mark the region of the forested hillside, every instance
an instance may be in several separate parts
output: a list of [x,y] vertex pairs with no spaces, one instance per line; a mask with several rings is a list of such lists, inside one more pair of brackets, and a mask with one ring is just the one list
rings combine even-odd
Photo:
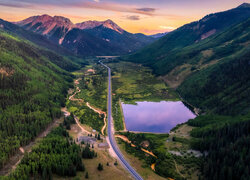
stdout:
[[15,171],[11,173],[9,177],[4,177],[7,179],[28,179],[32,177],[39,179],[51,179],[54,177],[51,175],[56,174],[61,176],[70,177],[75,176],[77,171],[84,171],[85,169],[84,165],[82,161],[82,155],[81,157],[82,148],[70,139],[69,134],[63,126],[59,126],[52,131],[48,136],[44,138],[38,146],[34,147],[31,153],[25,155],[20,164]]
[[195,139],[192,144],[192,147],[201,151],[206,155],[204,158],[205,160],[201,168],[204,178],[204,179],[215,180],[232,180],[237,179],[244,180],[248,180],[250,175],[249,167],[250,157],[250,114],[243,116],[237,116],[233,117],[227,116],[209,115],[197,117],[197,118],[188,122],[188,125],[197,127],[191,131],[191,135],[196,138]]
[[[141,63],[148,66],[152,67],[155,73],[159,75],[164,75],[168,73],[176,67],[176,65],[183,65],[187,59],[196,55],[199,54],[199,51],[189,51],[188,46],[195,44],[199,45],[199,43],[210,37],[222,32],[238,24],[247,20],[250,16],[250,7],[243,4],[238,7],[227,11],[216,13],[211,14],[206,16],[200,20],[183,26],[169,33],[165,36],[154,43],[131,55],[122,59],[134,62]],[[188,56],[177,57],[186,54]],[[184,52],[183,48],[187,48]]]
[[0,148],[0,168],[4,165],[8,158],[14,154],[19,147],[25,145],[38,135],[43,130],[44,130],[53,119],[62,115],[60,109],[64,104],[65,98],[68,88],[72,86],[72,77],[67,70],[73,70],[79,67],[75,64],[70,62],[70,60],[63,57],[52,52],[40,49],[28,42],[16,36],[13,36],[0,29]]
[[245,113],[249,111],[250,105],[249,93],[250,91],[250,73],[249,58],[250,48],[249,44],[250,40],[250,19],[248,19],[208,38],[183,48],[181,50],[174,50],[168,54],[168,59],[162,64],[154,65],[158,69],[154,69],[156,74],[163,74],[167,71],[167,74],[161,77],[173,88],[176,88],[179,94],[190,103],[199,108],[204,112],[211,112],[221,114],[228,114],[233,115],[241,113]]
[[235,115],[241,113],[247,113],[250,109],[250,101],[249,97],[250,87],[250,65],[249,67],[250,48],[249,44],[250,38],[250,18],[249,20],[234,27],[229,30],[218,35],[206,41],[200,46],[189,47],[194,53],[195,49],[198,52],[210,51],[210,55],[208,55],[201,60],[207,64],[202,66],[197,65],[195,61],[200,56],[190,56],[189,60],[190,64],[195,63],[192,67],[193,69],[193,74],[187,78],[177,89],[184,99],[206,112],[211,111],[220,114],[228,114]]
[[[218,63],[212,63],[205,68],[198,68],[194,65],[193,74],[186,79],[177,89],[184,99],[197,107],[201,108],[203,113],[209,114],[200,116],[195,119],[188,122],[188,125],[196,127],[191,133],[195,140],[192,145],[194,149],[200,150],[206,154],[204,162],[202,166],[202,172],[205,179],[217,180],[240,179],[245,180],[249,179],[249,174],[250,148],[249,143],[250,133],[250,100],[249,96],[250,90],[250,48],[249,44],[250,36],[250,20],[245,22],[204,42],[204,46],[212,47],[210,56],[204,60],[208,62],[219,60]],[[228,115],[226,116],[221,116],[215,114]],[[198,45],[195,49],[199,50]],[[190,60],[193,60],[191,56]]]

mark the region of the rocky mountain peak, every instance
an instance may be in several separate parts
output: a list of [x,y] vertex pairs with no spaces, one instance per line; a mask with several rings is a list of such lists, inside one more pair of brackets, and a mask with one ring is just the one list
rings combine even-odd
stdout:
[[109,19],[105,21],[104,20],[102,25],[107,28],[114,30],[122,34],[124,31],[124,30],[111,20]]
[[117,25],[117,24],[112,21],[112,20],[109,19],[105,21],[87,21],[80,23],[76,24],[76,27],[80,29],[92,29],[99,26],[103,26],[103,27],[111,29],[116,31],[120,33],[121,34],[125,31]]

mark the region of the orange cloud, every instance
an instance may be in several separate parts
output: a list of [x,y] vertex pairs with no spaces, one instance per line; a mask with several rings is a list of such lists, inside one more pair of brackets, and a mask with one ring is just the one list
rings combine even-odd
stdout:
[[155,13],[155,9],[151,8],[139,8],[135,6],[128,5],[116,4],[118,3],[101,2],[97,3],[93,2],[82,2],[78,3],[70,3],[66,5],[69,6],[78,8],[82,8],[97,9],[110,11],[119,12],[135,13],[138,14],[148,15],[150,16],[157,15],[157,13]]
[[135,5],[126,5],[117,3],[109,2],[95,1],[95,0],[91,2],[90,1],[86,2],[73,2],[55,3],[46,2],[40,1],[42,2],[35,1],[31,1],[21,2],[23,1],[6,2],[0,3],[0,6],[12,7],[16,8],[37,9],[61,7],[64,8],[78,8],[93,9],[109,11],[118,12],[132,13],[151,16],[168,16],[169,18],[176,17],[176,15],[166,14],[160,14],[157,10],[157,9],[150,7],[139,7]]

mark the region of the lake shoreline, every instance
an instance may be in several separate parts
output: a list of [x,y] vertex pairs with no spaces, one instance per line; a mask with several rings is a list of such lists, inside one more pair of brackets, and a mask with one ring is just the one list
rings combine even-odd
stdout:
[[130,104],[126,104],[121,101],[122,109],[123,123],[127,126],[126,131],[123,130],[123,132],[130,131],[128,132],[141,133],[164,134],[168,134],[171,130],[179,124],[185,123],[190,119],[196,118],[196,114],[187,107],[184,102],[180,101],[166,101],[164,100],[159,102],[139,101],[135,103],[138,105]]

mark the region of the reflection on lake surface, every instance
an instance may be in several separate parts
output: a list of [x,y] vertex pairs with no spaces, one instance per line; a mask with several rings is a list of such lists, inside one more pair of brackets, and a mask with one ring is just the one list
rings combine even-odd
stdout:
[[137,102],[136,101],[137,105],[127,104],[122,103],[122,106],[127,130],[132,131],[148,132],[159,133],[167,133],[174,127],[178,124],[185,122],[188,120],[196,117],[196,115],[185,106],[181,101],[177,101],[173,102],[173,101],[150,102],[144,102]]

